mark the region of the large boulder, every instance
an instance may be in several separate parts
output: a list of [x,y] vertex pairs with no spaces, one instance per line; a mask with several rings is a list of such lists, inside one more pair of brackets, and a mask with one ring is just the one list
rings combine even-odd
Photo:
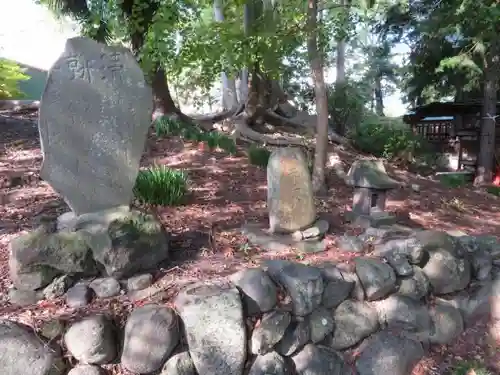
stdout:
[[246,358],[246,332],[241,298],[237,288],[227,283],[214,281],[205,283],[201,282],[188,286],[176,297],[175,304],[178,312],[184,324],[190,354],[197,371],[200,374],[242,375]]
[[311,179],[307,161],[302,151],[298,148],[290,148],[279,148],[273,151],[269,159],[267,169],[268,199],[269,221],[271,232],[275,232],[292,233],[299,230],[305,229],[313,224],[316,219],[316,211]]
[[386,331],[381,331],[370,337],[366,342],[356,362],[356,367],[359,375],[406,375],[411,374],[414,367],[424,355],[424,351],[422,345],[417,341],[402,337],[397,337]]
[[433,293],[439,295],[451,293],[465,289],[471,280],[471,266],[469,260],[466,258],[459,258],[452,252],[444,248],[438,247],[429,251],[429,259],[422,270],[429,280]]
[[106,274],[117,279],[124,278],[146,271],[150,271],[156,268],[158,264],[168,259],[169,255],[169,237],[162,225],[154,216],[140,211],[132,210],[109,221],[107,216],[103,216],[101,219],[97,216],[91,220],[83,221],[77,226],[79,232],[85,233],[85,237],[92,251],[94,259],[103,267]]
[[324,281],[320,269],[302,264],[283,260],[270,260],[265,262],[269,275],[274,280],[286,290],[291,299],[293,314],[300,316],[305,316],[309,314],[321,304],[324,287]]
[[79,361],[86,364],[106,364],[111,362],[117,356],[117,347],[114,329],[110,320],[103,315],[92,315],[79,320],[73,323],[64,335],[64,342],[69,352]]
[[50,347],[47,343],[42,341],[33,331],[22,325],[9,321],[0,321],[0,367],[2,375],[18,375],[22,374],[37,375],[59,375],[63,373],[64,369],[62,360],[57,351]]
[[61,274],[80,274],[88,276],[94,276],[98,270],[95,262],[92,258],[92,253],[83,233],[79,232],[56,232],[54,223],[51,224],[42,224],[33,231],[19,236],[11,241],[9,245],[10,251],[9,265],[11,278],[16,288],[23,290],[35,290],[46,286],[57,276]]
[[154,372],[161,368],[179,342],[180,336],[178,318],[174,311],[169,308],[153,304],[148,304],[133,311],[129,317],[125,326],[123,350],[121,358],[121,362],[124,367],[130,371],[141,374]]

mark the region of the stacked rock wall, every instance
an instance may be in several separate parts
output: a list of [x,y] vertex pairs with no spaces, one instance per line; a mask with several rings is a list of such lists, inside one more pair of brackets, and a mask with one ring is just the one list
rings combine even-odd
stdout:
[[[470,318],[489,311],[496,300],[500,272],[495,263],[500,256],[500,248],[495,238],[484,236],[467,236],[455,237],[435,231],[406,231],[404,236],[396,226],[383,229],[369,229],[361,236],[372,244],[372,254],[355,259],[353,264],[321,264],[313,266],[282,260],[265,261],[260,268],[242,270],[226,279],[196,283],[185,288],[175,299],[175,308],[151,304],[136,308],[129,316],[122,335],[115,335],[111,321],[102,315],[87,317],[71,324],[63,334],[65,346],[80,365],[71,370],[71,375],[87,374],[90,368],[98,375],[99,365],[119,360],[124,368],[135,373],[159,373],[163,375],[239,374],[262,375],[266,374],[321,375],[325,374],[394,375],[408,375],[432,344],[447,344],[462,332]],[[16,347],[13,331],[26,329],[5,321],[0,326],[0,343],[22,354],[19,363],[31,361],[30,351]],[[56,352],[44,350],[32,342],[42,359],[33,375],[48,375],[48,364],[57,362]],[[8,375],[16,373],[17,368],[8,372],[12,363],[0,353],[0,366]],[[359,354],[353,359],[353,348]],[[23,331],[27,337],[34,334]]]

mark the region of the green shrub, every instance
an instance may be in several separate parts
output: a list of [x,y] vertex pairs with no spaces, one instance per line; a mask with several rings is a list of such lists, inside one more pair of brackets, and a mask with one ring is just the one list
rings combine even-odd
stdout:
[[31,78],[23,73],[23,69],[19,65],[14,62],[4,59],[0,59],[0,100],[13,98],[16,99],[21,99],[25,96],[19,88],[19,82],[22,81],[28,80]]
[[467,375],[472,372],[472,370],[475,375],[493,375],[490,371],[486,369],[484,365],[482,365],[475,361],[463,361],[458,364],[454,366],[451,375]]
[[233,139],[223,134],[219,136],[218,141],[218,146],[225,151],[233,155],[236,154],[237,150],[235,142]]
[[137,177],[134,189],[135,196],[141,203],[145,203],[157,205],[173,206],[182,204],[188,191],[187,176],[185,172],[180,170],[171,169],[164,165],[155,165],[144,170],[141,170]]
[[409,128],[398,123],[393,123],[387,122],[376,116],[370,116],[359,125],[354,127],[349,135],[355,147],[363,152],[370,153],[377,157],[383,157],[392,160],[400,159],[411,163],[415,158],[428,152],[427,144],[421,137],[413,133]]
[[249,146],[248,153],[248,157],[251,164],[264,168],[267,167],[268,161],[271,154],[271,152],[267,149],[253,144]]
[[440,182],[447,187],[452,188],[457,188],[466,185],[468,182],[469,176],[468,176],[464,174],[443,174],[439,176],[439,178]]
[[487,192],[491,194],[496,196],[500,196],[500,186],[491,185],[493,186],[489,186],[486,188]]
[[230,138],[225,135],[215,131],[209,132],[205,132],[193,124],[183,122],[178,119],[162,116],[155,121],[155,131],[158,137],[173,136],[179,136],[188,141],[201,142],[206,142],[210,149],[214,149],[218,147],[226,151],[231,154],[236,154],[236,145],[233,139]]

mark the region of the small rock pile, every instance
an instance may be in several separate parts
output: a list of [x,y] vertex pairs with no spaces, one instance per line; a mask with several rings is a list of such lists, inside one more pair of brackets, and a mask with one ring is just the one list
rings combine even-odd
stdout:
[[[69,375],[100,374],[99,365],[120,362],[125,369],[139,374],[184,375],[208,374],[229,375],[241,374],[260,375],[270,374],[323,375],[408,375],[432,344],[446,344],[462,332],[471,318],[487,312],[495,305],[500,283],[500,269],[496,263],[500,256],[500,245],[494,238],[483,236],[456,236],[434,231],[406,232],[406,239],[401,238],[401,227],[368,228],[364,235],[370,235],[379,256],[356,258],[353,265],[325,263],[314,266],[283,260],[267,260],[258,268],[242,270],[226,279],[195,283],[185,288],[175,299],[175,309],[157,304],[149,304],[132,310],[121,333],[105,315],[92,315],[74,322],[60,333],[70,354],[80,363],[70,371]],[[53,348],[28,329],[12,322],[0,322],[0,367],[6,375],[25,373],[29,365],[31,375],[61,374],[64,367],[59,348]],[[358,353],[353,364],[346,360],[351,348]],[[52,345],[55,341],[52,334],[44,334]]]
[[168,260],[169,253],[168,236],[160,222],[152,215],[124,207],[76,216],[70,213],[61,216],[56,220],[46,220],[33,231],[15,238],[10,244],[10,275],[14,286],[9,292],[9,300],[14,305],[30,305],[41,299],[56,299],[66,294],[66,302],[71,307],[81,307],[88,304],[93,295],[104,298],[116,296],[124,289],[131,292],[148,287],[152,281],[152,276],[146,272],[155,271],[163,261]]

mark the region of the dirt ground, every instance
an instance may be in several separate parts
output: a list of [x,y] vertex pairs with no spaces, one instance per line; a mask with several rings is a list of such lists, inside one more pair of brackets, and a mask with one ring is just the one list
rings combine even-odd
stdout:
[[[352,191],[332,171],[328,178],[329,190],[327,196],[317,200],[318,212],[330,222],[329,247],[324,253],[297,258],[296,253],[276,254],[262,249],[247,247],[238,229],[246,222],[266,222],[266,171],[249,165],[242,148],[235,157],[216,151],[200,151],[194,144],[184,143],[177,138],[158,140],[152,135],[149,140],[142,164],[146,166],[153,162],[187,170],[190,178],[191,195],[187,204],[180,207],[161,207],[154,209],[172,235],[172,265],[167,269],[161,269],[156,276],[157,293],[139,301],[131,301],[125,296],[95,302],[86,309],[74,310],[65,307],[62,301],[42,302],[37,305],[21,308],[11,306],[7,301],[7,290],[11,283],[8,271],[8,243],[12,238],[35,227],[41,217],[51,215],[56,216],[69,210],[64,202],[39,176],[41,154],[36,125],[27,123],[3,123],[0,117],[0,318],[18,319],[37,328],[43,321],[56,317],[68,321],[76,317],[98,311],[108,313],[120,324],[131,308],[150,300],[160,301],[168,304],[178,288],[187,281],[222,277],[244,267],[256,266],[263,259],[282,258],[311,263],[322,261],[348,262],[356,255],[339,251],[335,244],[336,237],[352,229],[343,222],[343,212],[349,207]],[[388,210],[395,212],[402,223],[406,225],[445,230],[458,229],[471,234],[485,233],[500,236],[500,199],[481,191],[474,191],[471,187],[450,189],[435,181],[389,167],[390,175],[408,186],[391,193],[388,199]],[[486,318],[469,328],[449,346],[433,347],[428,357],[424,358],[412,375],[431,375],[446,374],[457,361],[471,359],[486,364],[494,374],[500,374],[500,355],[493,347],[487,333],[489,323]],[[338,151],[346,171],[354,155]],[[125,374],[116,366],[111,366],[110,371],[115,374]],[[415,192],[410,188],[411,184],[419,184],[420,192]],[[36,114],[26,115],[34,119]]]

